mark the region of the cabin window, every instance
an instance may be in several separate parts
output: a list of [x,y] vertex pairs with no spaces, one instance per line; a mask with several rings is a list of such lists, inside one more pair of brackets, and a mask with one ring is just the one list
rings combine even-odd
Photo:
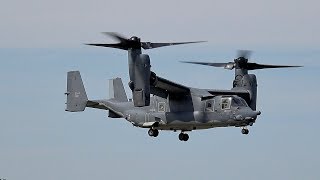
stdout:
[[207,101],[205,109],[205,111],[213,111],[214,109],[214,101],[210,100],[212,101]]
[[165,112],[165,102],[159,102],[158,105],[158,112]]
[[231,101],[231,97],[227,97],[229,98],[221,98],[221,109],[223,110],[230,109]]

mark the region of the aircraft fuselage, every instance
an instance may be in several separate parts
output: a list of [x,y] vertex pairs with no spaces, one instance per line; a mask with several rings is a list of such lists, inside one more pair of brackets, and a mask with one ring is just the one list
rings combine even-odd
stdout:
[[176,130],[189,131],[199,129],[205,129],[217,127],[226,127],[231,126],[242,127],[252,125],[260,112],[254,111],[247,105],[243,99],[237,96],[217,96],[203,101],[198,97],[192,96],[189,98],[184,98],[184,101],[167,98],[167,99],[155,96],[151,97],[150,106],[140,107],[135,107],[132,101],[126,102],[120,102],[111,99],[104,102],[110,109],[120,117],[124,118],[135,126],[146,128],[152,127],[159,130]]

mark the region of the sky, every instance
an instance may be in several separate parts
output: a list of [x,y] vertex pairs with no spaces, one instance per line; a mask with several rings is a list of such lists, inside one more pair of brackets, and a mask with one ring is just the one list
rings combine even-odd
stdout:
[[[319,94],[320,24],[316,21],[320,18],[319,1],[272,0],[266,1],[211,1],[207,0],[193,1],[119,1],[31,0],[27,1],[3,0],[0,7],[0,99],[0,179],[14,180],[25,179],[40,180],[49,179],[228,179],[319,179],[320,155],[318,110]],[[145,41],[161,42],[207,40],[206,43],[170,47],[145,51],[151,58],[152,70],[160,76],[188,86],[203,88],[228,89],[232,86],[234,72],[225,70],[179,63],[184,60],[218,62],[228,62],[234,59],[238,49],[248,49],[253,51],[250,60],[258,63],[275,64],[304,65],[304,68],[251,71],[258,76],[258,108],[262,113],[247,136],[242,135],[240,128],[219,128],[189,132],[189,142],[179,142],[177,133],[162,130],[157,138],[149,138],[146,129],[137,128],[122,119],[109,119],[106,111],[87,108],[83,113],[69,113],[64,111],[65,106],[66,72],[73,70],[80,70],[89,99],[102,99],[108,96],[108,78],[121,77],[126,85],[128,81],[127,56],[126,51],[85,46],[84,43],[105,43],[114,41],[100,32],[118,32],[128,37],[135,35],[141,37]],[[126,87],[128,96],[132,95]]]

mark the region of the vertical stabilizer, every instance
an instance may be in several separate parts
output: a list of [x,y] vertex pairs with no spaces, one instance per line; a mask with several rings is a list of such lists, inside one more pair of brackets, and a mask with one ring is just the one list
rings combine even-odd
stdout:
[[120,102],[126,102],[128,101],[126,93],[122,82],[121,78],[117,78],[113,79],[110,79],[109,82],[109,97],[110,99],[114,99]]
[[75,112],[84,111],[85,108],[88,100],[83,83],[81,77],[80,72],[78,71],[69,71],[67,75],[67,92],[65,93],[67,96],[66,111]]

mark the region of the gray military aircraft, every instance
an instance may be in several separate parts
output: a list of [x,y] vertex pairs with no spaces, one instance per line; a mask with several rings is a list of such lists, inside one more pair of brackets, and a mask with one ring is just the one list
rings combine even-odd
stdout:
[[257,82],[255,74],[248,74],[249,70],[273,68],[300,67],[298,66],[289,66],[267,65],[248,62],[249,51],[241,51],[238,57],[233,62],[225,63],[185,62],[189,63],[221,67],[231,70],[235,68],[235,77],[233,81],[233,88],[229,90],[203,89],[190,87],[179,84],[158,76],[150,70],[150,57],[146,54],[142,54],[142,49],[151,49],[165,46],[203,42],[201,41],[176,43],[160,43],[142,42],[135,36],[128,39],[116,33],[105,33],[120,42],[115,44],[87,44],[89,45],[116,48],[128,51],[129,72],[130,78],[129,86],[132,91],[133,96],[132,100],[128,100],[121,78],[116,78],[109,80],[109,99],[97,100],[88,100],[81,76],[79,71],[70,71],[67,75],[67,94],[66,111],[73,112],[84,111],[86,107],[101,109],[109,111],[108,117],[113,118],[124,118],[135,126],[149,129],[148,134],[153,137],[157,137],[160,130],[165,130],[180,131],[179,140],[184,141],[189,140],[188,131],[221,127],[240,127],[242,134],[249,134],[248,126],[252,126],[261,112],[256,110],[257,92]]

